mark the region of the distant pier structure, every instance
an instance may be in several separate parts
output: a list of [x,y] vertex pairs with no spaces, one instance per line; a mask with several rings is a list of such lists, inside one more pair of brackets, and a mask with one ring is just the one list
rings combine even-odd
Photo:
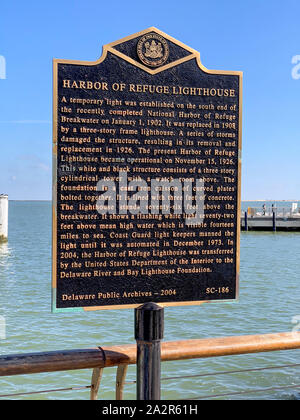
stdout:
[[8,237],[8,195],[4,194],[0,194],[0,242],[7,241]]
[[246,231],[251,230],[270,230],[274,232],[278,230],[285,231],[300,231],[300,210],[297,203],[293,203],[290,209],[282,208],[278,208],[274,205],[268,208],[263,204],[262,209],[252,208],[249,207],[241,216],[241,229]]

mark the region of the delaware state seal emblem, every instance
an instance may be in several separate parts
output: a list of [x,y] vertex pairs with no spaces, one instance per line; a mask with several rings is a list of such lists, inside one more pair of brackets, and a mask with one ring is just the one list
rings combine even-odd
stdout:
[[165,38],[160,35],[156,33],[152,32],[145,35],[138,41],[137,48],[137,53],[139,58],[141,62],[147,66],[154,67],[162,66],[168,60],[169,54],[169,49],[168,44]]

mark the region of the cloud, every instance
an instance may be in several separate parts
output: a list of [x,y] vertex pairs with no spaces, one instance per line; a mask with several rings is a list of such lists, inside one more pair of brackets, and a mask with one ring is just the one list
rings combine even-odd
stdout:
[[51,167],[43,163],[38,163],[37,166],[38,168],[42,170],[42,171],[49,172],[51,168],[49,168]]
[[6,60],[4,56],[0,55],[0,79],[6,79]]
[[51,167],[46,163],[38,156],[34,154],[29,154],[27,155],[21,155],[17,158],[21,161],[26,162],[26,161],[30,163],[32,169],[36,169],[40,170],[44,172],[49,172],[51,171]]

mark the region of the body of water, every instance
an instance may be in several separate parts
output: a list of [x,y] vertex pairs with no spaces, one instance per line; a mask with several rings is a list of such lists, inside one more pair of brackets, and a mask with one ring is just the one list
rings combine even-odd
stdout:
[[[102,311],[86,313],[51,313],[51,202],[19,202],[10,202],[9,217],[9,242],[0,246],[0,318],[6,322],[6,338],[0,338],[0,354],[36,352],[134,343],[134,311],[130,309]],[[243,232],[241,236],[241,259],[240,296],[238,302],[228,303],[220,302],[188,307],[165,308],[165,341],[253,334],[272,333],[290,331],[297,326],[294,322],[300,323],[300,233],[268,232]],[[171,380],[162,382],[162,399],[187,399],[213,394],[220,394],[271,387],[300,385],[300,368],[287,368],[267,371]],[[185,376],[224,371],[299,363],[299,350],[167,363],[162,363],[162,377]],[[85,370],[0,378],[0,394],[24,392],[48,389],[90,385],[92,370]],[[84,390],[17,397],[21,399],[89,399],[89,390]],[[116,368],[105,369],[98,399],[114,399],[115,376]],[[247,398],[258,399],[299,399],[299,390],[287,390],[250,394]],[[135,399],[135,385],[125,385],[125,399]],[[130,367],[127,380],[135,380],[135,367]],[[244,203],[242,208],[247,208],[250,203]],[[245,399],[246,395],[234,398]],[[257,203],[256,207],[261,207],[263,203]]]

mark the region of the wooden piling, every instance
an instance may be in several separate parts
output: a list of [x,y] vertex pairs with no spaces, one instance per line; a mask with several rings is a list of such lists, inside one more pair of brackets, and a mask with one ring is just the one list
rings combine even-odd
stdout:
[[244,218],[245,221],[245,231],[248,231],[248,214],[249,213],[245,212],[245,217],[244,215],[245,219]]
[[276,224],[276,213],[277,212],[273,211],[273,232],[276,232],[277,229]]

